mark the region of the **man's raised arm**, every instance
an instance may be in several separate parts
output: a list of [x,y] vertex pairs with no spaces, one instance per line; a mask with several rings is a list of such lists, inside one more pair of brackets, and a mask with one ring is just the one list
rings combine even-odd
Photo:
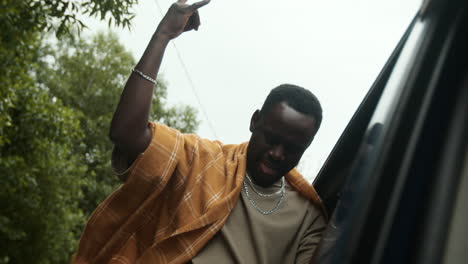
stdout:
[[115,146],[114,157],[125,161],[127,167],[134,161],[139,154],[145,150],[151,139],[151,133],[147,125],[154,86],[153,80],[155,80],[157,76],[165,50],[170,40],[175,38],[184,32],[194,29],[197,30],[200,24],[198,8],[208,4],[210,0],[205,0],[188,5],[186,0],[178,0],[176,3],[172,4],[153,35],[143,55],[130,76],[124,88],[118,105],[112,120],[109,136]]

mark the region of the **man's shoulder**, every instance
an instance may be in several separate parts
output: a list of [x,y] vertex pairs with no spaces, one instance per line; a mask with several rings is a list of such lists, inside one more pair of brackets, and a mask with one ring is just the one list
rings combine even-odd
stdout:
[[293,203],[300,207],[304,210],[320,211],[320,209],[317,205],[315,201],[306,196],[300,191],[293,186],[287,181],[286,182],[286,189],[289,193],[290,199],[288,200]]
[[287,180],[296,192],[312,206],[314,207],[314,210],[318,210],[327,220],[328,217],[326,209],[320,197],[315,189],[312,184],[307,181],[296,169],[293,169],[286,177]]

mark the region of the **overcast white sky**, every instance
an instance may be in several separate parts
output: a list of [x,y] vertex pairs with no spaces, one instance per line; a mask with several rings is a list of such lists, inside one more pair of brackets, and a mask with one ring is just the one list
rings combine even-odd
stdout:
[[[202,104],[214,128],[217,138],[212,132],[203,112],[199,109],[199,116],[202,122],[197,133],[203,137],[220,140],[226,143],[236,143],[247,141],[250,135],[248,128],[251,114],[261,106],[268,92],[279,84],[290,83],[302,86],[312,91],[321,101],[325,113],[322,126],[310,148],[306,151],[300,165],[301,170],[308,179],[312,181],[354,112],[419,8],[422,0],[340,0],[324,1],[310,0],[230,1],[212,0],[210,4],[200,9],[202,24],[199,31],[188,32],[179,37],[175,42]],[[161,17],[157,2],[165,12],[173,1],[167,0],[141,0],[134,10],[136,14],[131,31],[113,28],[118,33],[122,42],[139,60]],[[168,99],[170,104],[189,104],[200,109],[196,96],[174,48],[171,44],[163,61],[161,72],[169,84]],[[91,20],[85,20],[91,32],[106,29],[108,25]]]

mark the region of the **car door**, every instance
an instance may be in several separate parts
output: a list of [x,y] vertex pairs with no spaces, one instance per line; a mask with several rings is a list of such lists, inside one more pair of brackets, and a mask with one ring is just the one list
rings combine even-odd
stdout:
[[[463,209],[454,210],[456,202],[463,196],[462,187],[468,135],[468,83],[467,78],[468,52],[468,17],[466,1],[452,1],[432,0],[424,3],[378,78],[347,127],[315,181],[314,185],[328,208],[331,219],[315,258],[314,263],[440,263],[446,260],[461,237],[456,235],[456,219],[463,219]],[[450,261],[458,258],[452,253]]]

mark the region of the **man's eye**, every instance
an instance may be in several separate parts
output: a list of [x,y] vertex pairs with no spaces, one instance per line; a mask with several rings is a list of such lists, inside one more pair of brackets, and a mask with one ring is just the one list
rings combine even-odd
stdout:
[[288,148],[287,148],[289,152],[294,153],[298,153],[304,151],[301,147],[295,146],[288,146]]
[[271,135],[265,134],[264,138],[265,138],[266,143],[271,144],[275,144],[277,140],[272,136]]

